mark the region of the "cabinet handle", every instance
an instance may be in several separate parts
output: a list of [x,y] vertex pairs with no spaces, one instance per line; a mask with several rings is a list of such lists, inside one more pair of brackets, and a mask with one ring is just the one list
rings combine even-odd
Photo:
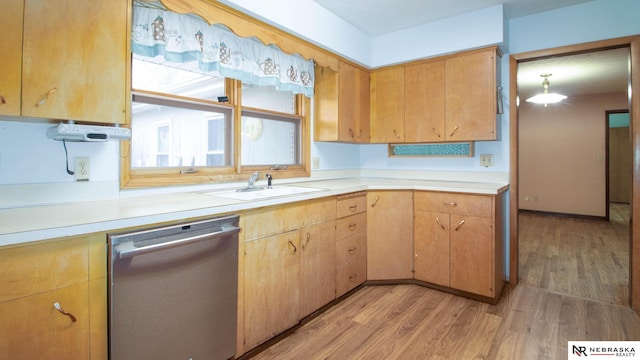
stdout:
[[443,224],[441,224],[439,217],[436,217],[436,222],[444,231],[445,227]]
[[4,105],[5,103],[6,105],[6,100],[4,96],[0,96],[0,104]]
[[293,246],[293,253],[296,254],[297,252],[297,248],[293,242],[289,240],[288,243],[292,248]]
[[348,251],[349,254],[353,254],[356,250],[358,248],[354,246],[354,247],[349,248]]
[[356,278],[357,280],[357,274],[353,274],[349,276],[349,279],[352,283]]
[[453,207],[457,206],[457,203],[453,202],[445,203],[447,202],[443,203],[443,205],[447,206],[451,206]]
[[310,240],[311,234],[308,232],[307,231],[306,238],[306,242],[304,247],[302,248],[307,248]]
[[455,134],[458,129],[458,126],[455,126],[453,130],[449,136],[450,137],[451,137]]
[[349,128],[349,133],[351,138],[354,139],[355,137],[355,135],[353,129]]
[[349,207],[349,209],[352,213],[356,211],[357,209],[357,205],[353,205]]
[[464,218],[463,220],[461,220],[455,228],[455,229],[453,230],[458,231],[465,222]]
[[377,195],[374,201],[371,205],[371,207],[377,206],[376,205],[379,199],[379,195],[378,197]]
[[432,130],[437,137],[440,138],[441,136],[437,129],[436,128],[432,128]]
[[401,137],[397,131],[395,130],[397,129],[393,129],[394,136],[399,139],[401,138]]
[[77,320],[75,316],[63,310],[58,302],[56,302],[55,301],[54,306],[61,314],[68,316],[71,320],[72,322],[76,322]]
[[50,96],[58,91],[57,90],[56,86],[47,92],[42,99],[35,104],[36,107],[38,107],[45,104]]
[[348,226],[348,227],[350,231],[354,231],[356,227],[357,224],[355,223],[350,223]]
[[362,128],[359,132],[358,136],[357,137],[358,139],[362,137],[363,132]]

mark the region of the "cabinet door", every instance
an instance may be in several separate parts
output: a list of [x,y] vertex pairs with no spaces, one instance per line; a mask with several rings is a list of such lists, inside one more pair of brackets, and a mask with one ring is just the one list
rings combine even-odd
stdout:
[[20,116],[21,78],[22,56],[23,9],[24,0],[10,0],[4,2],[2,12],[0,12],[0,31],[3,35],[3,39],[0,42],[0,75],[0,115],[9,115]]
[[339,95],[338,90],[339,76],[338,72],[328,67],[315,66],[315,73],[314,96],[314,141],[340,141],[340,130],[343,125],[338,113],[339,107]]
[[[5,302],[0,303],[0,339],[0,359],[89,359],[89,327],[88,282],[78,284]],[[66,311],[75,317],[75,322],[54,308],[56,301]]]
[[299,318],[300,251],[299,230],[289,232],[252,241],[245,242],[244,281],[244,348],[248,350],[260,344],[296,324]]
[[370,95],[369,76],[368,72],[345,63],[340,63],[339,98],[340,109],[339,114],[339,135],[340,141],[347,141],[359,143],[368,143],[369,139]]
[[371,72],[370,117],[371,143],[396,143],[404,141],[404,67],[399,66]]
[[451,287],[457,289],[490,297],[494,297],[494,247],[492,222],[491,218],[463,216],[451,214],[451,240],[450,248],[451,254],[450,279]]
[[405,142],[440,142],[445,141],[445,60],[440,60],[427,63],[405,66],[405,73]]
[[497,53],[495,48],[461,54],[446,60],[446,139],[449,141],[496,140],[496,113],[497,105],[496,98],[496,61]]
[[129,58],[127,53],[128,1],[97,0],[93,1],[52,0],[48,1],[29,1],[25,2],[22,80],[22,115],[42,118],[65,119],[105,123],[124,123],[126,106],[126,65]]
[[450,286],[449,271],[450,261],[449,239],[450,227],[450,215],[445,213],[439,213],[416,211],[414,217],[414,245],[415,259],[414,257],[415,278],[424,281],[444,286]]
[[367,213],[367,280],[400,279],[409,279],[413,277],[413,191],[373,191],[368,193],[367,198],[369,206]]
[[335,299],[335,287],[336,253],[335,220],[306,227],[300,230],[301,253],[300,278],[300,319],[308,315]]

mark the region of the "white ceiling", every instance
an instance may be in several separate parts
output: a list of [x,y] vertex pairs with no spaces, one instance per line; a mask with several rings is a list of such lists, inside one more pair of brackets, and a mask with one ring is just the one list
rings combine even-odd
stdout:
[[[317,3],[352,25],[373,37],[425,24],[446,18],[464,14],[503,3],[506,17],[510,19],[587,2],[594,0],[313,0]],[[628,48],[538,60],[518,64],[518,90],[520,98],[526,98],[542,90],[542,79],[539,75],[551,73],[549,90],[569,96],[572,95],[628,91]]]

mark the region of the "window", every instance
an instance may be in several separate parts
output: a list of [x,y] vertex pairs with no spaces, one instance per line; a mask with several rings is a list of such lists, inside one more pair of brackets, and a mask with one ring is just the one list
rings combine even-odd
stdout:
[[[278,171],[276,178],[309,176],[306,158],[308,153],[309,131],[304,116],[308,112],[309,100],[300,95],[285,91],[276,91],[275,87],[247,85],[234,80],[208,76],[157,64],[142,61],[134,57],[132,64],[132,92],[131,121],[132,137],[129,143],[123,141],[122,180],[120,185],[124,188],[243,180],[253,171]],[[217,100],[222,97],[226,97],[223,103]],[[241,105],[236,99],[242,99]]]

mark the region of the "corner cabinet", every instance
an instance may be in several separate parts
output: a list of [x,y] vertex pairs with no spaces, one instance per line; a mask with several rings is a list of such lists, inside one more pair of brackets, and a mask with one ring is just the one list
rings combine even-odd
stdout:
[[[106,237],[103,233],[4,248],[0,249],[0,259],[3,269],[0,273],[0,337],[0,357],[8,359],[95,359],[103,360],[107,358],[107,324]],[[55,302],[70,316],[54,308]]]
[[329,67],[316,66],[315,72],[314,117],[314,141],[324,141],[354,143],[369,143],[369,108],[370,104],[369,91],[369,72],[343,62],[339,62],[339,71],[335,71]]
[[[0,114],[53,119],[103,123],[125,124],[127,95],[128,30],[128,21],[131,3],[127,0],[109,1],[105,0],[87,1],[56,0],[48,1],[19,1],[11,0],[8,8],[10,14],[24,6],[24,19],[21,11],[9,23],[1,22],[0,28],[7,28],[2,46],[10,47],[7,58],[2,59],[2,72],[11,71],[10,82],[0,89],[7,107],[0,106]],[[16,74],[21,74],[19,81],[15,81]],[[16,111],[16,104],[21,104],[19,112]],[[2,17],[10,16],[4,11]],[[17,19],[23,20],[17,25]],[[15,45],[19,40],[20,46]]]
[[505,282],[504,273],[503,214],[503,195],[481,195],[416,191],[414,203],[414,254],[415,279],[496,300],[500,295]]

